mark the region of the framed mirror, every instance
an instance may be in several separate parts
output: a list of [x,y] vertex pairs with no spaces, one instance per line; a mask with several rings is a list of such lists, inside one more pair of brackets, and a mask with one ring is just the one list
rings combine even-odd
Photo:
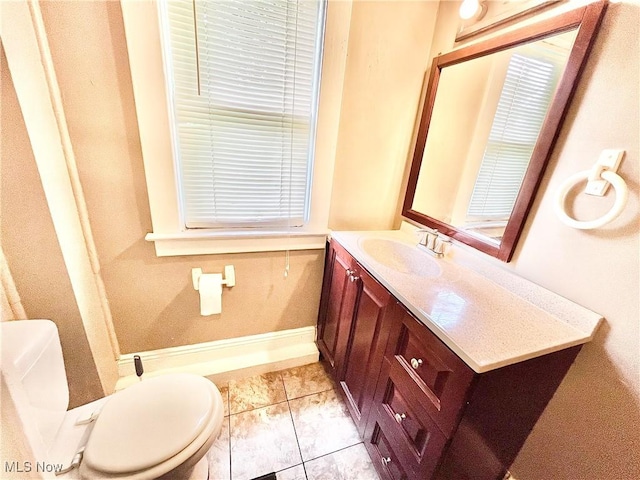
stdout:
[[571,99],[603,15],[607,3],[600,1],[437,57],[433,61],[421,115],[403,208],[403,216],[440,232],[506,262],[511,259]]

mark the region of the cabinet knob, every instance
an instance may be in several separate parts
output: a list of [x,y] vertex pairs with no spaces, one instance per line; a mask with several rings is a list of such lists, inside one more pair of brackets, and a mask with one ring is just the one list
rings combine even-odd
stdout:
[[391,463],[392,461],[390,457],[383,457],[382,460],[383,465],[387,466],[387,465]]
[[347,269],[345,272],[346,276],[348,277],[352,276],[355,272],[355,271],[351,269]]
[[423,360],[422,359],[418,359],[412,358],[410,361],[410,363],[413,369],[417,369],[418,368],[423,364]]
[[404,413],[396,413],[395,416],[396,421],[399,423],[401,423],[405,418],[406,420],[406,414]]
[[355,275],[350,275],[349,280],[352,282],[358,281],[359,277]]

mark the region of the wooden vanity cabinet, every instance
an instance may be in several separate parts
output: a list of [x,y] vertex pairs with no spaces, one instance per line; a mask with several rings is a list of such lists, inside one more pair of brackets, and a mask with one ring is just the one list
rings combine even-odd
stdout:
[[[391,328],[365,432],[364,443],[381,477],[385,479],[396,479],[395,470],[389,468],[396,457],[408,480],[502,480],[520,449],[580,350],[578,346],[479,374],[472,370],[425,326],[405,310]],[[383,457],[385,450],[380,450],[379,431],[383,434],[393,454]]]
[[318,347],[330,367],[375,467],[382,479],[405,480],[501,480],[580,350],[577,346],[479,374],[475,372],[402,305],[339,244],[333,240],[328,248],[318,324]]
[[318,347],[331,366],[335,378],[361,436],[363,435],[372,401],[388,335],[388,331],[393,322],[394,316],[402,315],[402,310],[392,295],[378,282],[372,277],[338,244],[334,242],[329,248],[325,268],[325,279],[318,325]]

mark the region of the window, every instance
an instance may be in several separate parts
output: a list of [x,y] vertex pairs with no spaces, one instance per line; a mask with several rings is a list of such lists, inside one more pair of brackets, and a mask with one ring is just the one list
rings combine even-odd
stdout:
[[213,228],[301,226],[308,220],[310,181],[313,155],[322,28],[322,2],[303,0],[235,0],[213,1],[172,0],[163,4],[163,26],[166,51],[165,57],[173,125],[174,154],[177,167],[183,220],[187,228]]
[[[218,1],[203,1],[195,0],[171,2],[121,2],[153,232],[147,233],[146,240],[154,241],[157,256],[307,249],[323,249],[326,241],[331,193],[350,20],[349,10],[338,3],[325,5],[324,0]],[[271,46],[265,39],[253,46],[263,48],[249,64],[253,68],[272,68],[273,72],[264,71],[264,78],[278,78],[276,63],[284,70],[292,64],[298,68],[279,75],[280,80],[287,80],[271,93],[259,93],[250,76],[236,82],[218,78],[213,84],[205,84],[204,75],[215,69],[213,61],[221,61],[227,75],[231,66],[241,72],[238,59],[219,49],[224,40],[233,52],[246,47],[247,37],[268,32],[275,36]],[[174,7],[186,30],[181,34],[179,25],[170,27],[173,36],[184,51],[182,60],[166,53],[161,25],[169,25],[167,16]],[[191,120],[203,120],[217,129],[216,137],[206,129],[187,131]],[[234,16],[250,33],[220,30],[232,28],[223,22]],[[183,83],[193,90],[187,94],[177,92],[168,97],[169,88]],[[251,195],[243,213],[236,197],[241,191]],[[165,68],[165,63],[186,68],[183,73]],[[186,147],[191,158],[178,156],[178,148]],[[212,171],[215,167],[218,190],[212,189]],[[260,177],[252,186],[240,185],[243,181]],[[187,106],[181,107],[176,102],[181,95]],[[198,155],[193,153],[198,142],[203,149]],[[247,5],[257,8],[258,12],[250,15]],[[202,168],[201,174],[191,174],[191,168]],[[279,110],[271,95],[279,95]],[[242,149],[244,157],[242,166],[237,155]],[[237,12],[222,12],[223,8],[236,8]],[[216,192],[212,199],[202,200],[211,192]],[[272,168],[270,178],[265,172],[268,167]],[[268,47],[279,53],[265,53]],[[189,181],[195,189],[188,193]],[[196,37],[199,56],[195,56]],[[324,86],[319,90],[319,76]]]

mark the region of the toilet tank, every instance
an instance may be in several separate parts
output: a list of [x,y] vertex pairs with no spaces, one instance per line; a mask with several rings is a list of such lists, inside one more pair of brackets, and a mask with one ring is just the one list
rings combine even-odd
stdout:
[[67,380],[57,326],[51,320],[22,320],[0,322],[1,356],[2,373],[23,423],[29,423],[31,428],[26,429],[27,436],[39,435],[40,438],[29,438],[31,445],[43,444],[46,451],[50,449],[56,434],[62,423],[68,406],[69,396]]

